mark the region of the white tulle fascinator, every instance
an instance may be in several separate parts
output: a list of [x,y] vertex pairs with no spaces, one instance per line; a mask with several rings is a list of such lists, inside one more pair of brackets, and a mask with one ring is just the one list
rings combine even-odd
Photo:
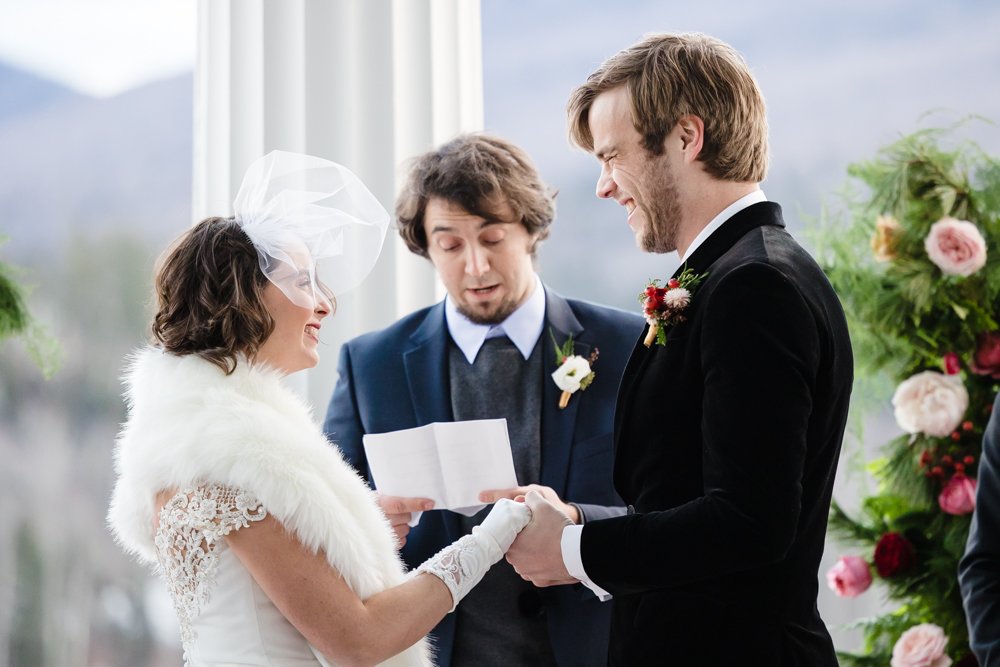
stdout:
[[291,301],[303,307],[313,308],[320,298],[341,294],[357,286],[372,269],[380,252],[389,223],[389,214],[355,174],[341,165],[318,157],[282,151],[273,151],[251,163],[234,200],[234,216],[257,250],[262,271]]

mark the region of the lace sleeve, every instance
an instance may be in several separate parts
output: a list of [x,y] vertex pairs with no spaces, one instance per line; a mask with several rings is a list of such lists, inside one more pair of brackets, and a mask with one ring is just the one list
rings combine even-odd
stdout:
[[179,619],[186,660],[188,649],[195,638],[192,623],[200,612],[202,604],[209,599],[222,538],[234,530],[249,526],[250,522],[263,520],[268,515],[262,504],[251,494],[226,486],[211,484],[181,490],[165,503],[159,514],[159,527],[155,536],[155,544],[160,570],[165,578]]

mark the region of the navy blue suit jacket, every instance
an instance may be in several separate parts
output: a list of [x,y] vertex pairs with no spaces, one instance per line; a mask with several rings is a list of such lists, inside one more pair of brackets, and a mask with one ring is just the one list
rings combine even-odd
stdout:
[[1000,396],[997,396],[991,416],[985,432],[979,466],[975,508],[965,554],[960,562],[959,576],[970,636],[971,647],[982,667],[1000,667]]
[[[613,413],[619,382],[632,347],[644,324],[641,317],[618,310],[564,298],[546,290],[546,323],[542,335],[544,365],[540,483],[554,489],[564,501],[578,503],[588,521],[625,513],[612,484],[613,455],[612,450]],[[449,336],[443,302],[409,315],[386,329],[360,336],[342,346],[338,370],[339,378],[328,409],[324,430],[352,465],[371,481],[361,439],[364,433],[380,433],[453,420],[449,386],[448,357]],[[579,584],[538,590],[548,619],[550,641],[560,667],[606,664],[611,605],[599,602],[591,592]],[[555,369],[555,354],[549,335],[550,328],[560,344],[572,334],[576,354],[587,357],[595,347],[599,349],[595,381],[584,391],[575,394],[565,409],[557,408],[561,392],[549,376]],[[464,534],[457,514],[449,511],[429,511],[409,534],[402,554],[408,566],[413,568]],[[456,616],[449,614],[434,630],[439,666],[450,666]]]

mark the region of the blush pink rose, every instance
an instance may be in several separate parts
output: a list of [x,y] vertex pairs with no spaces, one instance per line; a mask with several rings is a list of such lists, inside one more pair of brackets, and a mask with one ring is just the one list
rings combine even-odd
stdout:
[[855,597],[868,589],[872,582],[872,577],[868,563],[863,558],[856,556],[846,556],[840,558],[836,564],[827,572],[827,582],[829,586],[839,597]]
[[953,515],[963,515],[972,513],[975,507],[976,480],[968,477],[963,474],[955,474],[943,488],[938,498],[939,507],[946,513]]
[[952,664],[952,660],[944,654],[948,639],[941,627],[928,623],[924,623],[912,627],[902,634],[893,649],[891,663],[891,667],[948,667]]
[[932,225],[925,242],[925,249],[931,261],[941,269],[944,274],[963,276],[969,276],[983,267],[986,260],[986,245],[983,236],[973,223],[952,218],[943,218]]

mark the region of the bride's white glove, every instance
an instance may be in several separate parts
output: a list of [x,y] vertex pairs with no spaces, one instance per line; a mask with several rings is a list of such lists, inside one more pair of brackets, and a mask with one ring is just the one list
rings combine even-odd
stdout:
[[482,524],[474,527],[471,534],[467,535],[440,551],[417,568],[417,572],[427,572],[440,578],[451,591],[453,603],[450,611],[454,611],[460,601],[482,578],[490,567],[501,559],[519,533],[530,521],[532,511],[524,504],[505,499],[501,499],[494,506]]

